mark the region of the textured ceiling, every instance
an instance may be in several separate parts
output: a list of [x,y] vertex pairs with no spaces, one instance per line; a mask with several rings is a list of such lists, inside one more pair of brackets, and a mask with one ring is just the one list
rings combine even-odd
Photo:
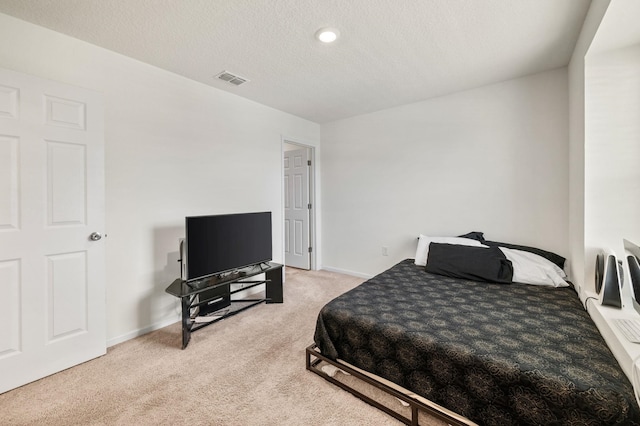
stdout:
[[[0,12],[43,26],[286,112],[321,123],[379,110],[567,65],[591,0],[206,0],[0,0]],[[323,45],[314,38],[315,30],[325,26],[337,27],[342,35],[333,45]],[[249,79],[249,83],[236,87],[214,79],[224,69]]]

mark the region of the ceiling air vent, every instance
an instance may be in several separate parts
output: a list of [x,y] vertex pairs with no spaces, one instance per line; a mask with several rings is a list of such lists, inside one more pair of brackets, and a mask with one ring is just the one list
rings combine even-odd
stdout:
[[248,79],[239,76],[234,74],[227,71],[224,71],[215,76],[217,78],[233,85],[238,86],[249,81]]

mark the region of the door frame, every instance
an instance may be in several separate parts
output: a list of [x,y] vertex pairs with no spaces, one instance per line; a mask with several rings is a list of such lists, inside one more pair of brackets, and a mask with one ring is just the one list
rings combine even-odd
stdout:
[[309,213],[309,244],[312,248],[310,259],[310,270],[317,270],[318,242],[316,229],[317,223],[317,210],[316,187],[318,167],[317,168],[316,148],[315,146],[293,138],[282,136],[281,141],[281,205],[282,227],[282,249],[281,251],[283,262],[285,262],[285,229],[284,225],[285,215],[285,201],[284,196],[285,192],[284,185],[284,160],[285,144],[294,145],[309,150],[309,156],[311,163],[309,174],[309,202],[312,207]]

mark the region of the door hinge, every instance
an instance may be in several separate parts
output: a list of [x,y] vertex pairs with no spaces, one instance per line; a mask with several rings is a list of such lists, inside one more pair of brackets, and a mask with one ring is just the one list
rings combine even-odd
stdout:
[[308,160],[307,163],[308,166],[311,166],[311,160]]
[[312,209],[312,204],[310,203],[309,202],[308,207],[309,210]]
[[312,247],[309,247],[308,252],[311,253],[312,251]]

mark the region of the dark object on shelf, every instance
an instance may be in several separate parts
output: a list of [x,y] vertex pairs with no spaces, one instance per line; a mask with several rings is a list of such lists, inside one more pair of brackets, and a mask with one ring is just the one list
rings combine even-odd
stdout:
[[623,238],[623,243],[629,271],[632,300],[632,305],[637,312],[640,313],[640,246],[639,246]]
[[600,303],[603,305],[621,309],[622,305],[621,289],[624,275],[622,269],[622,264],[617,259],[612,250],[604,250],[596,255],[596,262],[595,287],[599,297]]
[[[181,299],[182,311],[182,350],[188,345],[192,332],[212,324],[263,302],[268,303],[283,303],[283,294],[282,283],[283,265],[274,263],[256,265],[243,269],[244,275],[237,271],[223,276],[219,275],[197,281],[186,281],[177,279],[167,287],[166,292]],[[231,295],[264,284],[265,286],[265,297],[257,299],[245,299],[235,300],[231,299]],[[195,322],[192,318],[192,313],[199,316],[206,315],[204,311],[215,312],[222,308],[212,310],[217,306],[231,306],[227,312],[222,313],[210,322]],[[265,273],[265,279],[251,280],[245,279]],[[242,288],[231,290],[231,284],[242,284]],[[209,309],[209,303],[213,301],[213,306]],[[234,305],[240,306],[235,309]],[[224,305],[228,300],[229,304]]]
[[205,316],[229,306],[231,305],[230,292],[230,284],[224,284],[198,294],[199,303],[199,309],[198,316]]

